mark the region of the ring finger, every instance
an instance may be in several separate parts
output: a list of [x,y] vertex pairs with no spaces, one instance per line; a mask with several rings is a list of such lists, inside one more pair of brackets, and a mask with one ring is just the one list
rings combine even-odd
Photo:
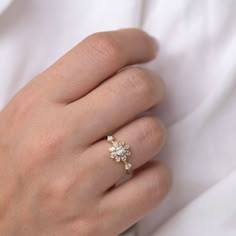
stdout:
[[[153,117],[140,117],[135,120],[114,133],[114,138],[118,141],[123,139],[126,143],[130,145],[131,156],[128,157],[128,162],[131,163],[133,170],[141,166],[147,162],[155,156],[160,150],[165,140],[165,130],[161,121]],[[87,176],[87,183],[94,182],[95,186],[102,186],[96,189],[100,192],[105,191],[119,181],[120,178],[125,175],[124,163],[118,163],[113,159],[110,158],[109,148],[111,145],[107,140],[103,140],[96,143],[87,150],[84,154],[84,156],[93,157],[91,158],[83,158],[83,167],[89,170],[89,176]]]

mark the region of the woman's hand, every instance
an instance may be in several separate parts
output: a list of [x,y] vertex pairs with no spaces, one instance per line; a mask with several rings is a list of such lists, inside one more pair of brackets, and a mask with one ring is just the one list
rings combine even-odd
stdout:
[[[137,221],[153,208],[159,205],[169,189],[170,183],[170,177],[167,168],[160,162],[150,162],[153,156],[157,154],[163,144],[165,135],[163,127],[159,120],[153,117],[140,117],[140,114],[160,102],[163,95],[163,85],[159,77],[150,71],[135,67],[126,67],[129,65],[146,62],[154,58],[156,53],[156,46],[153,39],[143,32],[136,29],[130,29],[111,32],[97,33],[87,38],[44,72],[36,77],[29,83],[14,97],[0,114],[0,235],[9,236],[95,236],[108,236],[117,235]],[[113,187],[125,174],[124,166],[111,159],[108,150],[111,144],[103,138],[111,132],[117,140],[123,140],[130,144],[132,153],[129,159],[135,171],[133,177],[119,186]]]

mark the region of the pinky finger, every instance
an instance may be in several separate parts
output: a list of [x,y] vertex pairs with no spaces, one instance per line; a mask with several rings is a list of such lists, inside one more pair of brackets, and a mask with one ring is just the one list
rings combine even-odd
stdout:
[[111,233],[120,233],[135,223],[147,214],[149,211],[158,206],[165,197],[169,190],[171,185],[171,176],[168,169],[160,162],[153,161],[146,164],[139,169],[135,171],[134,175],[131,179],[106,193],[103,199],[103,204],[102,208],[105,209],[106,216],[108,216],[107,223],[112,226],[112,230],[116,230]]

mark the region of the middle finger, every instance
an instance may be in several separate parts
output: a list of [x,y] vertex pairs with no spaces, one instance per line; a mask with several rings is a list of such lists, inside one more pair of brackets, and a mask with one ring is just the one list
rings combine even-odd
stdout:
[[[79,135],[83,137],[87,137],[86,144],[91,144],[107,135],[136,117],[139,114],[147,110],[158,103],[163,96],[163,84],[159,77],[151,71],[144,69],[132,67],[125,69],[113,77],[102,84],[88,95],[77,101],[68,105],[67,107],[72,115],[69,119],[75,133],[80,133]],[[83,130],[76,129],[78,123],[82,124]]]

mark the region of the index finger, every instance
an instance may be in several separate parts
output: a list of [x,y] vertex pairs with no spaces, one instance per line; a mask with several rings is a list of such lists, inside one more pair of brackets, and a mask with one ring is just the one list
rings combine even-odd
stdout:
[[47,90],[46,94],[55,101],[69,103],[74,101],[85,95],[98,86],[102,82],[124,67],[133,64],[147,62],[155,57],[157,49],[157,45],[153,38],[143,31],[138,29],[127,29],[123,30],[96,33],[88,37],[66,54],[40,76],[42,78],[42,86]]

